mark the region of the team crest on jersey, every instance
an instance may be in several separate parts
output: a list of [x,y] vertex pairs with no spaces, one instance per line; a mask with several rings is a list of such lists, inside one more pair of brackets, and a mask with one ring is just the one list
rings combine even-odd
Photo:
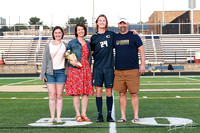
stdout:
[[106,35],[106,38],[110,38],[110,35]]

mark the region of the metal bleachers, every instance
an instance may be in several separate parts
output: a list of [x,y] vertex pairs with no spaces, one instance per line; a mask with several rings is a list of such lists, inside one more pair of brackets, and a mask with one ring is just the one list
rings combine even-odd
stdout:
[[199,51],[200,49],[200,36],[198,35],[176,35],[172,36],[167,35],[169,36],[162,36],[161,35],[160,40],[165,56],[164,63],[182,63],[186,63],[191,57],[194,60],[195,51]]
[[27,64],[27,62],[28,52],[32,43],[32,39],[30,38],[26,38],[28,39],[1,39],[0,41],[0,45],[1,51],[4,51],[4,56],[3,54],[5,61],[5,63],[8,64]]
[[[192,59],[194,60],[195,51],[200,51],[200,35],[153,35],[154,41],[152,40],[152,36],[150,36],[140,35],[141,39],[142,39],[145,52],[146,60],[146,64],[152,63],[153,64],[176,64],[187,63],[187,61]],[[35,64],[41,64],[42,60],[42,56],[44,48],[45,45],[51,41],[52,41],[52,37],[23,37],[3,38],[4,37],[0,38],[0,51],[3,51],[3,55],[5,62],[5,64],[24,64],[28,65]],[[76,38],[73,36],[65,36],[62,41],[68,43],[70,40]],[[89,40],[91,36],[86,36],[86,39]],[[153,41],[155,45],[155,49],[154,50]]]

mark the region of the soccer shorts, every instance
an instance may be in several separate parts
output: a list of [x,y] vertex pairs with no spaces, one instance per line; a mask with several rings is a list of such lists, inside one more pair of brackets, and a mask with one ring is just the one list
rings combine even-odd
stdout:
[[105,83],[105,88],[111,88],[113,87],[114,73],[114,68],[94,68],[93,71],[93,86],[96,86],[103,87],[103,83]]

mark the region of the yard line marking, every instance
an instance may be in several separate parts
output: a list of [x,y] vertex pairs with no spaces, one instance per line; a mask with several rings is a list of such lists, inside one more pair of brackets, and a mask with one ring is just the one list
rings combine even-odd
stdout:
[[199,81],[200,81],[199,79],[193,79],[186,77],[178,77],[181,78],[190,80]]
[[139,85],[200,85],[200,83],[158,83],[144,84],[145,83]]
[[171,92],[176,91],[200,91],[200,88],[189,88],[179,89],[175,88],[171,89],[167,89],[163,88],[164,89],[140,89],[141,92],[159,92],[157,91],[162,92],[166,92],[166,91],[170,92],[171,90]]
[[38,79],[38,77],[0,77],[0,79]]
[[19,84],[28,82],[38,80],[36,79],[32,79],[34,80],[29,80],[20,82],[12,83],[5,85],[1,85],[4,86],[9,86]]
[[[179,97],[181,99],[193,99],[200,98],[200,97],[185,97],[177,96],[178,97],[150,97],[145,98],[143,97],[139,97],[139,99],[178,99],[176,98]],[[37,99],[42,100],[47,100],[47,98],[19,98],[15,97],[9,98],[11,97],[7,98],[9,97],[1,97],[0,99],[8,99],[23,100],[39,100]],[[71,100],[74,98],[62,98],[65,100]],[[97,98],[89,98],[89,100],[94,100]],[[115,121],[115,116],[113,115],[112,116],[112,117]],[[113,99],[117,99],[119,98],[115,98]],[[128,98],[126,99],[130,99],[132,98]]]
[[185,78],[190,77],[200,77],[200,76],[140,76],[140,78],[174,78],[187,77]]
[[109,133],[117,133],[116,128],[116,123],[114,122],[110,122],[109,125]]
[[[117,133],[116,128],[116,123],[114,122],[110,122],[109,125],[109,133]],[[113,94],[113,106],[111,115],[114,120],[115,121],[116,121],[115,116],[115,112],[114,99],[114,92]]]
[[[97,127],[99,126],[95,127],[91,127],[93,126],[88,127],[84,126],[85,127],[77,127],[79,126],[73,127],[74,126],[68,127],[64,126],[58,127],[44,127],[46,126],[40,127],[32,127],[30,126],[26,127],[0,127],[0,129],[55,129],[53,128],[58,129],[64,128],[69,129],[73,128],[80,129],[82,128],[83,129],[89,128],[87,129],[95,129],[93,128],[101,129],[110,128],[106,126],[102,127],[103,126]],[[148,126],[150,125],[146,126],[147,125],[143,126],[121,126],[116,128],[125,129],[134,128],[132,129],[137,128],[139,129],[144,128],[149,128],[147,129],[152,128],[165,128],[166,130],[166,126]],[[187,127],[191,128],[192,127],[200,127],[200,125],[187,125],[183,126],[176,126],[177,128],[180,127],[186,128]]]

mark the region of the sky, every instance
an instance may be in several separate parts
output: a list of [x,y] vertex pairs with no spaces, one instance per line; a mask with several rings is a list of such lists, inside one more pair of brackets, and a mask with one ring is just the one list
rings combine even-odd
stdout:
[[[147,22],[149,18],[154,11],[169,11],[177,11],[190,10],[188,4],[188,0],[6,0],[2,0],[0,8],[0,17],[5,18],[7,25],[12,25],[18,23],[24,23],[28,24],[30,17],[36,17],[40,18],[44,25],[50,25],[48,26],[55,25],[64,26],[70,17],[71,18],[81,17],[82,16],[86,18],[89,25],[92,25],[93,7],[93,1],[94,1],[94,17],[97,18],[101,14],[105,14],[108,19],[109,25],[113,25],[117,26],[117,22],[120,17],[124,17],[131,23],[136,23],[140,22],[140,17],[142,22]],[[193,10],[200,10],[200,0],[196,0],[196,8]],[[141,6],[139,5],[141,1]],[[164,1],[164,6],[162,5]]]

